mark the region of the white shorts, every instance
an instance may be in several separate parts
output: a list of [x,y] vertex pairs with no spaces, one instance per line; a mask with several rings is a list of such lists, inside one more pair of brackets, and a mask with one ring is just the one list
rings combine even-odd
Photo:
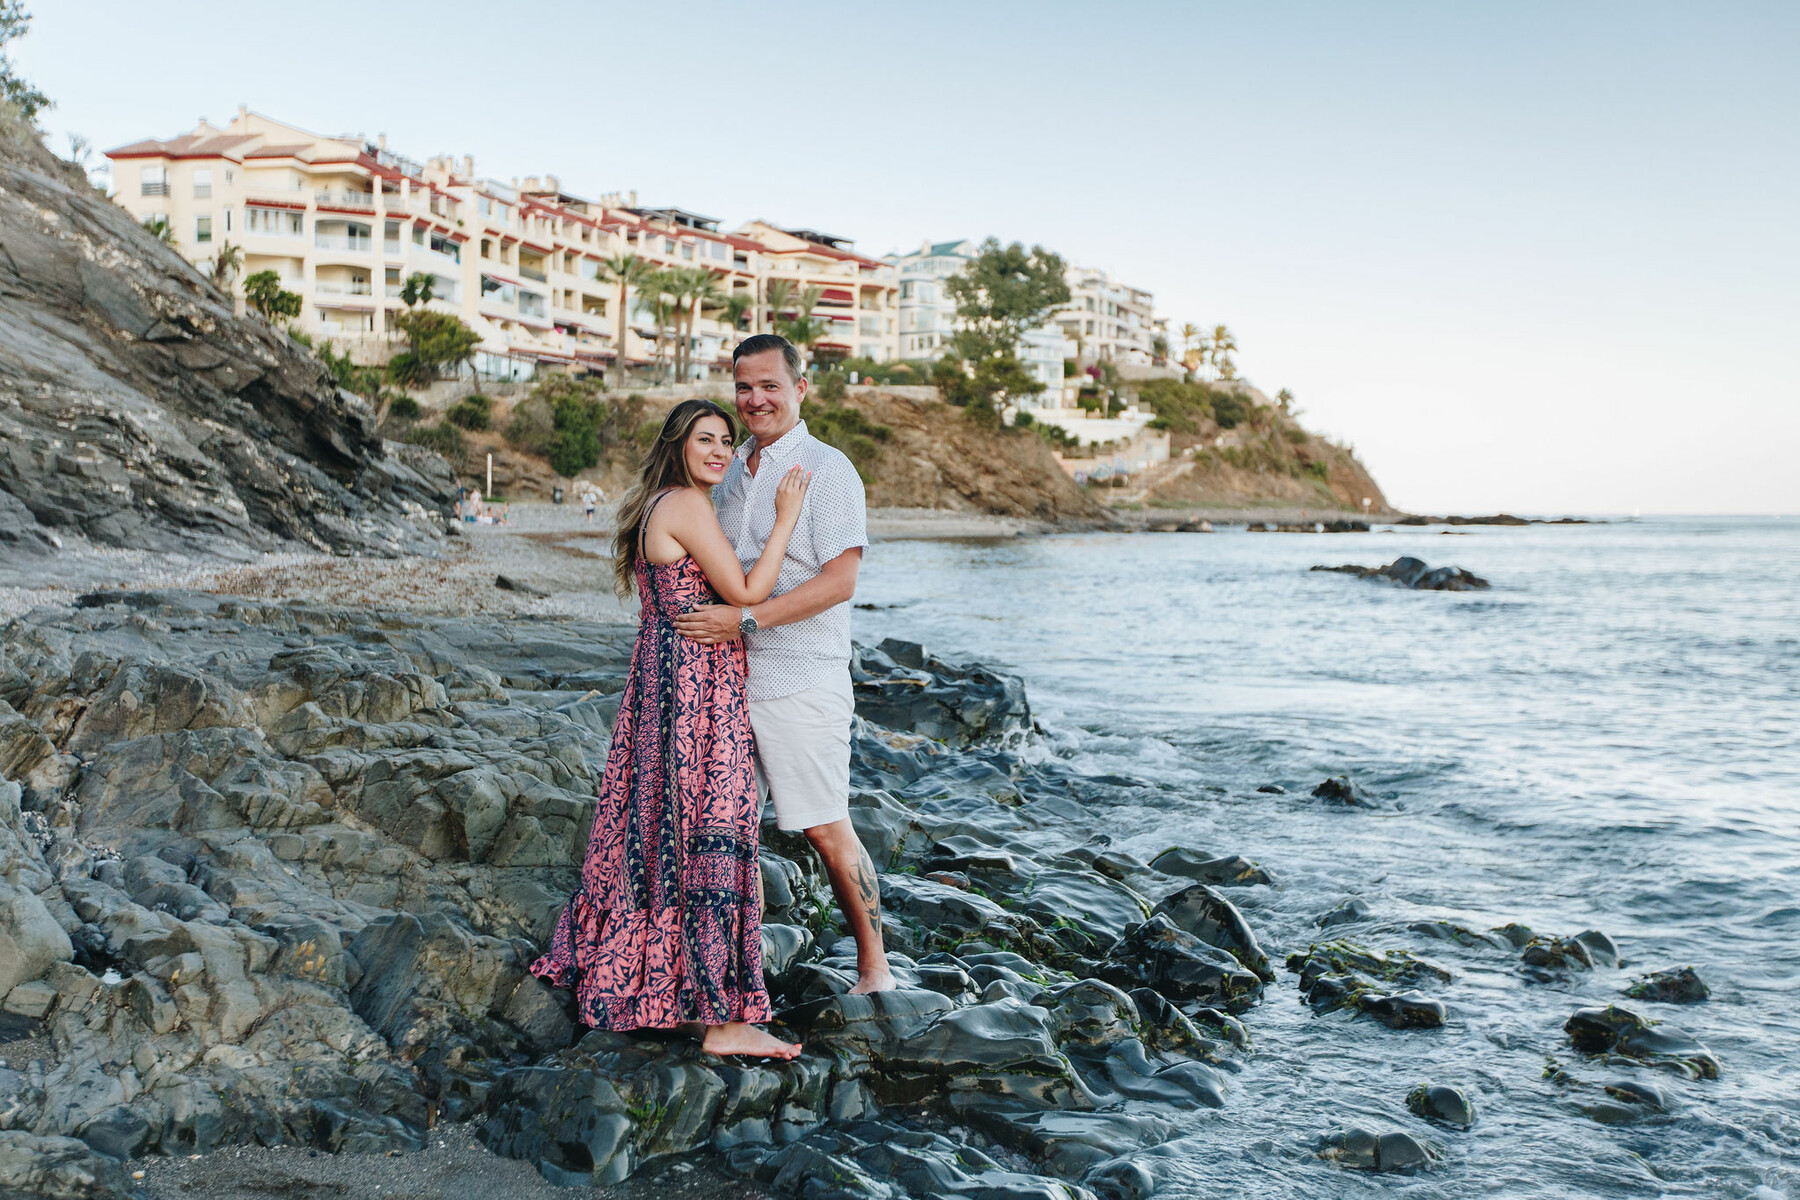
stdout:
[[749,702],[749,716],[756,743],[757,778],[760,790],[772,801],[778,827],[784,831],[798,831],[848,818],[850,735],[855,703],[847,671],[839,683],[811,688],[784,697]]

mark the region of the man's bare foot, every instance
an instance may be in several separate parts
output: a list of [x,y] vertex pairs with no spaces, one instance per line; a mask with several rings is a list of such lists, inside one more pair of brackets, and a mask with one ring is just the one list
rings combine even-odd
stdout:
[[798,1057],[802,1048],[800,1044],[783,1042],[756,1026],[740,1022],[707,1027],[702,1042],[703,1050],[722,1056],[745,1056],[790,1059]]
[[848,994],[857,995],[896,990],[897,984],[889,969],[885,965],[877,970],[859,970],[859,978],[857,983]]

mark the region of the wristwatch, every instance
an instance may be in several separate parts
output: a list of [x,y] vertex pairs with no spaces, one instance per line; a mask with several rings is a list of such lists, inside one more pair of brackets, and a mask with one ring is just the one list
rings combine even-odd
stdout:
[[758,630],[758,624],[749,607],[742,607],[739,629],[741,635],[747,635]]

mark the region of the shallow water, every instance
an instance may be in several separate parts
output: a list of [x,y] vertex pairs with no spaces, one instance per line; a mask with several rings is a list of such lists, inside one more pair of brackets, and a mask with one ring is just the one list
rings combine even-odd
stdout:
[[[1022,674],[1047,737],[1036,752],[1155,784],[1105,812],[1106,828],[1124,848],[1147,858],[1176,843],[1262,861],[1279,885],[1234,892],[1274,961],[1320,937],[1313,919],[1351,895],[1373,906],[1373,919],[1333,933],[1424,953],[1456,973],[1432,992],[1452,1008],[1446,1029],[1402,1032],[1340,1014],[1313,1017],[1285,971],[1246,1020],[1258,1044],[1223,1110],[1180,1115],[1185,1136],[1164,1149],[1165,1196],[1800,1196],[1800,1019],[1793,999],[1800,972],[1800,519],[1663,519],[1602,525],[1324,535],[1077,535],[998,542],[888,542],[873,548],[859,589],[858,638],[908,637],[951,659],[975,658]],[[1713,989],[1704,1005],[1627,1004],[1699,1037],[1724,1064],[1720,1080],[1701,1081],[1575,1054],[1560,1027],[1576,1007],[1611,1002],[1640,971],[1692,963]],[[1408,922],[1438,917],[1481,929],[1515,920],[1556,935],[1597,927],[1617,940],[1628,965],[1540,985],[1520,976],[1516,954],[1461,948],[1407,931]],[[1333,1168],[1312,1154],[1317,1136],[1343,1123],[1407,1129],[1442,1150],[1443,1162],[1415,1176],[1366,1176]],[[1403,554],[1467,568],[1494,581],[1485,593],[1418,593],[1307,568],[1316,563],[1381,565]],[[1602,1082],[1638,1075],[1674,1096],[1670,1112],[1624,1128],[1595,1124],[1575,1103]],[[1406,1112],[1404,1094],[1425,1080],[1471,1091],[1481,1120],[1466,1134],[1428,1126]],[[1395,811],[1327,810],[1306,794],[1323,777],[1343,771],[1395,804]],[[1589,1090],[1544,1079],[1546,1058],[1558,1061]]]

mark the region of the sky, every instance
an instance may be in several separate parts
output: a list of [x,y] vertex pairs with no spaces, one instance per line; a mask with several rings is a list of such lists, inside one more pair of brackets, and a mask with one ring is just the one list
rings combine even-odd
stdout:
[[59,153],[74,132],[103,148],[228,120],[239,104],[319,133],[385,133],[396,152],[473,154],[478,174],[503,179],[550,172],[577,194],[636,189],[642,203],[680,206],[737,223],[757,217],[842,234],[873,255],[968,235],[1041,244],[1152,292],[1171,326],[1229,324],[1243,375],[1268,392],[1291,388],[1309,426],[1353,444],[1397,507],[1431,513],[1800,513],[1800,42],[1800,4],[1516,3],[904,3],[641,4],[404,2],[283,4],[27,0],[35,25],[11,50],[16,69],[57,102],[41,120]]

